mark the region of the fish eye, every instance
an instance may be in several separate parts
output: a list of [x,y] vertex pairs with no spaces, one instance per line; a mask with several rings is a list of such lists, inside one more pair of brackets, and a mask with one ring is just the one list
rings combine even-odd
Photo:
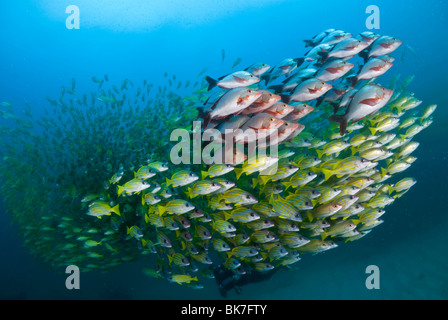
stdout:
[[306,207],[307,206],[311,206],[312,204],[311,203],[307,201],[308,202],[305,202]]
[[250,199],[251,198],[250,195],[246,195],[246,199]]
[[248,93],[252,93],[252,90],[250,89],[247,90]]
[[273,120],[274,122],[274,118],[272,117],[268,120],[272,122]]
[[326,83],[322,81],[321,80],[321,84],[324,85]]
[[250,77],[253,77],[252,73],[251,75],[250,73]]
[[309,171],[308,176],[312,176],[313,174],[314,173],[310,172]]
[[269,96],[272,97],[272,93],[270,93]]
[[250,216],[253,217],[254,217],[254,213],[250,213]]

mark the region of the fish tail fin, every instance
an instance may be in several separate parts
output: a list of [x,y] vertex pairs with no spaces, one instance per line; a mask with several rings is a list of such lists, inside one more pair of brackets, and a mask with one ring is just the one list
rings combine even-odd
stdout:
[[322,169],[322,173],[324,174],[325,180],[326,181],[333,175],[333,171],[325,169]]
[[406,140],[407,136],[402,134],[399,135],[401,140],[404,141]]
[[356,225],[357,225],[362,221],[359,219],[352,219],[351,221]]
[[173,257],[171,255],[167,255],[169,264],[171,267],[172,260],[173,262]]
[[198,281],[198,279],[196,275],[195,277],[191,278],[191,280],[196,281]]
[[316,53],[321,57],[321,62],[325,62],[328,58],[329,54],[329,52],[325,51],[320,51]]
[[377,128],[373,128],[369,127],[369,129],[371,132],[373,136],[375,136],[377,131]]
[[130,227],[128,226],[127,225],[126,230],[127,234],[131,233],[130,232]]
[[224,220],[226,221],[230,219],[231,217],[231,216],[228,212],[224,211]]
[[389,194],[390,195],[394,190],[394,186],[389,185],[387,186]]
[[394,156],[394,159],[388,159],[387,158],[386,163],[388,166],[393,162],[395,158]]
[[207,81],[209,85],[208,87],[208,91],[209,91],[215,87],[217,85],[218,81],[208,76],[206,76],[206,81]]
[[313,214],[310,212],[308,212],[306,213],[309,220],[311,223],[313,220]]
[[368,51],[366,50],[364,50],[358,53],[358,55],[362,58],[364,59],[364,63],[366,63],[368,59]]
[[383,178],[387,173],[387,169],[383,168],[381,168],[381,174]]
[[282,182],[282,183],[285,187],[285,192],[291,185],[291,183],[289,182]]
[[258,179],[261,179],[262,182],[265,186],[269,180],[271,176],[269,175],[260,175]]
[[323,155],[324,151],[322,150],[315,150],[317,154],[319,159],[321,159]]
[[343,136],[344,136],[345,133],[348,125],[348,122],[345,117],[337,115],[332,115],[327,119],[330,120],[330,121],[338,123],[340,126],[340,135]]
[[352,157],[353,156],[357,153],[357,149],[355,147],[351,147],[350,149],[352,153]]
[[283,87],[285,87],[281,84],[279,85],[275,85],[269,86],[268,90],[269,89],[275,90],[274,91],[275,93],[279,93],[283,92]]
[[229,252],[227,251],[225,252],[228,258],[231,258],[233,254],[231,253],[233,252]]
[[313,40],[303,40],[301,41],[305,42],[305,47],[308,47],[313,46]]
[[142,193],[142,206],[145,205],[145,199],[144,201],[145,197],[145,194]]
[[145,219],[145,223],[148,223],[149,221],[149,215],[147,214],[145,214],[144,219]]
[[141,241],[143,247],[146,247],[147,241],[142,238]]
[[192,199],[193,198],[192,189],[191,187],[188,187],[186,192],[184,193],[186,194],[188,198]]
[[134,171],[134,178],[137,178],[137,172]]
[[201,171],[201,178],[202,180],[206,178],[208,174],[209,173],[205,171]]
[[243,169],[241,168],[235,168],[234,171],[236,175],[237,180],[239,179],[243,172]]
[[211,113],[208,113],[204,115],[203,118],[203,127],[206,128],[208,126],[212,119],[212,117]]
[[339,109],[339,103],[337,103],[332,102],[329,104],[333,107],[333,111],[335,115]]
[[321,235],[321,238],[323,242],[328,236],[328,233],[327,232],[323,232]]
[[395,106],[392,108],[396,108],[397,110],[397,114],[401,114],[403,109],[401,106]]
[[253,178],[252,181],[252,186],[254,190],[258,184],[258,178]]
[[163,214],[166,210],[167,209],[163,206],[159,205],[158,208],[158,213],[161,217]]
[[282,100],[287,104],[289,104],[291,101],[292,100],[290,95],[280,95]]
[[296,58],[292,59],[296,62],[297,65],[297,68],[301,66],[305,60],[305,58],[303,57],[298,57],[300,58]]
[[172,180],[171,180],[167,178],[166,179],[166,186],[168,187],[172,184]]
[[123,193],[124,189],[124,187],[122,186],[118,186],[118,193],[117,191],[118,197]]
[[118,215],[119,216],[121,216],[119,208],[119,204],[118,204],[112,208],[112,211]]
[[270,79],[270,74],[271,73],[268,72],[264,73],[262,76],[261,74],[260,81],[263,80],[265,81],[265,86],[267,85]]

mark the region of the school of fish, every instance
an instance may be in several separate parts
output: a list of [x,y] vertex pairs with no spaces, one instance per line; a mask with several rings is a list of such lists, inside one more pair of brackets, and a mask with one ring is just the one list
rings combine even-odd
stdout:
[[[414,137],[432,123],[436,105],[421,106],[422,102],[406,89],[414,77],[409,77],[398,87],[398,76],[394,76],[387,87],[380,84],[381,76],[393,67],[393,53],[402,43],[398,39],[369,32],[353,35],[342,30],[328,29],[305,41],[308,51],[301,57],[291,57],[271,65],[264,61],[253,64],[242,70],[233,71],[242,61],[238,58],[228,75],[209,76],[191,86],[196,89],[191,96],[183,97],[175,93],[175,89],[190,88],[190,83],[183,83],[165,74],[170,86],[156,89],[146,81],[139,87],[126,78],[119,87],[110,83],[107,75],[102,78],[91,78],[98,90],[89,94],[78,95],[74,78],[70,88],[63,87],[60,99],[47,98],[50,108],[44,109],[45,115],[34,116],[28,103],[21,111],[8,102],[1,103],[0,200],[19,227],[25,245],[35,256],[59,270],[69,265],[77,265],[81,271],[104,270],[144,257],[148,263],[143,274],[194,288],[202,288],[201,278],[213,278],[213,267],[219,264],[237,274],[244,274],[249,269],[264,273],[277,268],[292,268],[305,254],[318,254],[364,237],[383,222],[387,207],[403,196],[416,182],[415,178],[398,176],[417,159],[412,153],[420,146]],[[239,143],[246,149],[232,149],[230,159],[215,163],[185,164],[175,165],[170,162],[169,151],[174,144],[169,138],[170,132],[181,127],[191,134],[213,128],[226,137],[229,131],[241,129],[231,140],[232,145]],[[257,148],[266,152],[253,158],[246,155],[249,143],[262,141]],[[193,120],[202,120],[202,128],[192,127]],[[215,145],[224,145],[223,137],[211,141]],[[241,134],[249,128],[254,135]],[[274,145],[278,152],[270,153]],[[207,70],[197,76],[202,78]]]

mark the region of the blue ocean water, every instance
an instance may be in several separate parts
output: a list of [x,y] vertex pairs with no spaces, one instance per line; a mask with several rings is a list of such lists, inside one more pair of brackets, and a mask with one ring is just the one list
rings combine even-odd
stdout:
[[[19,2],[1,2],[0,39],[2,44],[0,52],[0,101],[8,101],[19,107],[26,99],[32,107],[32,113],[40,114],[47,104],[45,96],[59,96],[61,85],[67,85],[76,77],[79,92],[93,90],[91,76],[107,74],[118,82],[126,78],[139,82],[146,80],[156,84],[165,82],[164,73],[174,74],[185,81],[193,78],[207,66],[209,74],[218,76],[227,73],[236,58],[241,58],[244,66],[261,61],[272,65],[286,57],[302,56],[306,51],[302,41],[328,28],[337,28],[356,34],[366,30],[366,7],[374,3],[380,10],[380,29],[375,32],[396,37],[414,49],[416,56],[408,50],[402,58],[402,48],[394,54],[397,58],[392,71],[403,76],[416,75],[409,88],[426,104],[438,104],[432,125],[418,136],[420,146],[415,153],[418,159],[406,173],[419,181],[406,195],[388,208],[384,223],[365,238],[316,256],[304,256],[294,272],[280,271],[270,280],[243,287],[242,295],[230,294],[232,299],[448,299],[448,250],[445,244],[448,219],[446,215],[447,155],[448,114],[445,108],[448,98],[445,90],[448,86],[446,56],[448,46],[444,34],[448,26],[448,4],[444,1],[325,1],[316,2],[308,1],[146,1],[127,1],[125,5],[117,1],[38,1],[24,0]],[[140,272],[146,260],[125,264],[110,272],[81,273],[81,290],[67,290],[65,286],[66,275],[58,273],[29,254],[8,214],[0,208],[0,299],[221,299],[213,279],[203,283],[206,289],[195,290],[147,277]],[[377,265],[381,272],[381,289],[368,290],[365,285],[367,265]],[[80,29],[66,29],[67,15],[65,11],[68,5],[77,5],[80,10]],[[226,56],[222,62],[222,49]]]

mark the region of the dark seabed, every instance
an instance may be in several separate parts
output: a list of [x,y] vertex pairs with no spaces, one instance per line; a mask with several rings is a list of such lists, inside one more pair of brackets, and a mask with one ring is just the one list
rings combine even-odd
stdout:
[[[328,28],[337,28],[356,34],[365,31],[366,9],[370,1],[320,1],[318,5],[311,1],[230,1],[152,1],[153,5],[143,5],[136,1],[127,1],[127,5],[113,5],[114,0],[91,6],[87,0],[71,1],[50,1],[40,4],[36,1],[1,2],[0,38],[3,48],[0,52],[0,101],[7,101],[20,109],[27,100],[34,115],[41,115],[48,106],[45,96],[58,97],[62,86],[69,86],[73,77],[77,79],[77,92],[89,92],[97,87],[91,81],[92,76],[108,74],[110,82],[119,84],[125,77],[138,84],[146,79],[157,87],[166,85],[165,72],[184,81],[195,81],[199,72],[208,66],[207,74],[216,76],[228,73],[235,59],[241,58],[243,67],[261,61],[274,65],[283,58],[301,56],[306,52],[302,41]],[[446,54],[448,47],[445,34],[448,26],[448,3],[444,1],[375,1],[381,12],[381,25],[378,33],[397,37],[412,48],[416,55],[408,51],[402,57],[402,47],[395,52],[396,62],[381,82],[387,84],[393,74],[401,74],[401,81],[409,75],[416,75],[408,89],[426,105],[437,104],[433,124],[416,137],[421,146],[412,154],[418,159],[401,177],[415,177],[418,181],[407,194],[390,205],[382,218],[384,222],[365,237],[321,254],[304,256],[290,271],[280,270],[269,280],[244,286],[240,295],[229,291],[229,299],[448,299],[447,199],[448,115],[448,84]],[[80,290],[66,290],[65,283],[67,275],[61,267],[55,269],[30,253],[4,205],[0,193],[0,299],[222,299],[214,279],[200,280],[205,289],[197,290],[149,277],[142,273],[142,268],[150,266],[148,256],[142,256],[138,261],[125,263],[109,271],[81,272]],[[79,6],[81,21],[80,30],[67,30],[65,8],[72,4]],[[366,267],[376,264],[380,271],[380,289],[367,290],[366,285]],[[179,94],[191,95],[190,89],[181,88]],[[222,62],[222,49],[225,49],[225,58]],[[0,124],[7,123],[0,117]]]

